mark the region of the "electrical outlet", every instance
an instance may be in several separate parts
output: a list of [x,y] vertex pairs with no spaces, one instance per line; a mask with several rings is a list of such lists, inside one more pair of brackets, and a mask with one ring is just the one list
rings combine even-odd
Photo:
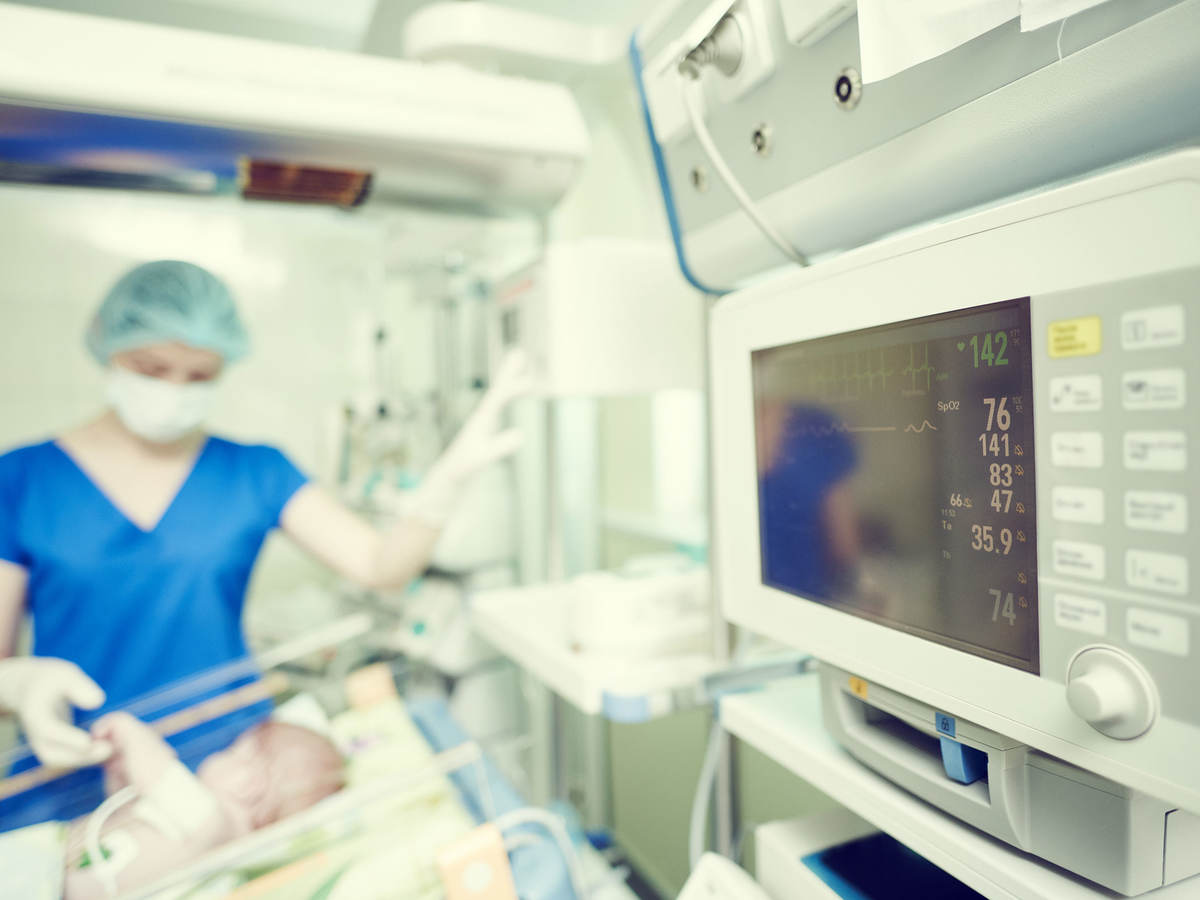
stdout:
[[727,12],[733,16],[741,28],[743,44],[743,57],[740,67],[733,75],[727,76],[712,70],[706,71],[704,79],[715,87],[715,97],[723,103],[734,102],[762,82],[775,70],[776,60],[771,38],[771,17],[774,12],[774,5],[767,0],[738,0],[728,5],[717,21]]
[[660,142],[669,143],[691,132],[681,98],[681,75],[677,69],[680,59],[705,39],[726,15],[735,16],[742,34],[743,57],[740,67],[730,76],[709,67],[704,68],[700,79],[704,87],[697,99],[702,115],[710,100],[723,104],[735,102],[768,77],[777,65],[770,36],[773,7],[769,0],[713,0],[684,30],[681,35],[644,67],[643,76],[648,101],[654,118],[656,135]]

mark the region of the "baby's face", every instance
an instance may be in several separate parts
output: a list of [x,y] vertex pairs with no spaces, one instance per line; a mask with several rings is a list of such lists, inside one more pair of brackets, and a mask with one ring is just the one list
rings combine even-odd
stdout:
[[198,778],[226,804],[250,817],[253,810],[260,807],[266,799],[271,788],[270,761],[264,750],[260,729],[254,728],[245,733],[227,749],[209,756],[201,765],[197,771]]
[[329,740],[305,728],[276,722],[267,722],[250,729],[226,750],[212,755],[199,768],[197,776],[219,799],[233,816],[248,829],[258,828],[305,808],[338,789],[342,782],[342,760]]

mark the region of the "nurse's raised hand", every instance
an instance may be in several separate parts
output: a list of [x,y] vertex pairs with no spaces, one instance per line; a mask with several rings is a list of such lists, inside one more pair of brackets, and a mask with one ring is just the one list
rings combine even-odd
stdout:
[[401,588],[428,566],[441,530],[450,517],[471,475],[514,452],[522,442],[519,429],[503,427],[504,411],[512,401],[534,391],[535,383],[531,365],[525,354],[513,353],[503,359],[491,386],[443,454],[430,469],[411,498],[403,520],[384,534],[340,504],[332,495],[311,484],[301,487],[285,506],[280,517],[281,527],[292,539],[346,577],[371,589]]
[[0,659],[0,705],[16,714],[34,753],[42,765],[53,768],[75,768],[100,763],[111,754],[113,748],[106,742],[98,739],[73,724],[72,708],[95,709],[104,703],[104,691],[75,664],[62,659],[29,656]]
[[412,514],[440,526],[447,520],[467,480],[478,471],[516,451],[521,443],[521,433],[517,428],[502,429],[502,416],[511,401],[534,392],[535,380],[531,363],[523,351],[512,351],[502,360],[490,387],[448,447],[432,467],[415,494],[412,506]]

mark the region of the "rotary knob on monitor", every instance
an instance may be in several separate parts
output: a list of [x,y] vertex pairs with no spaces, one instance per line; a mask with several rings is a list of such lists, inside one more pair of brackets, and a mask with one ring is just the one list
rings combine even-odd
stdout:
[[1111,738],[1125,740],[1138,737],[1150,728],[1157,714],[1158,700],[1153,681],[1137,661],[1124,652],[1112,647],[1095,646],[1082,649],[1072,660],[1067,672],[1067,702],[1073,712],[1098,731]]

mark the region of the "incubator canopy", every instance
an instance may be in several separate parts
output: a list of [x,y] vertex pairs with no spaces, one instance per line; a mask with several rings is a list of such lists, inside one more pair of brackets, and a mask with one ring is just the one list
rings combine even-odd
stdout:
[[139,265],[125,274],[107,294],[89,328],[86,337],[87,346],[97,360],[106,366],[113,354],[160,341],[177,341],[221,354],[227,363],[239,360],[249,352],[249,338],[238,314],[234,298],[225,283],[207,270],[191,263],[174,260],[160,260]]

